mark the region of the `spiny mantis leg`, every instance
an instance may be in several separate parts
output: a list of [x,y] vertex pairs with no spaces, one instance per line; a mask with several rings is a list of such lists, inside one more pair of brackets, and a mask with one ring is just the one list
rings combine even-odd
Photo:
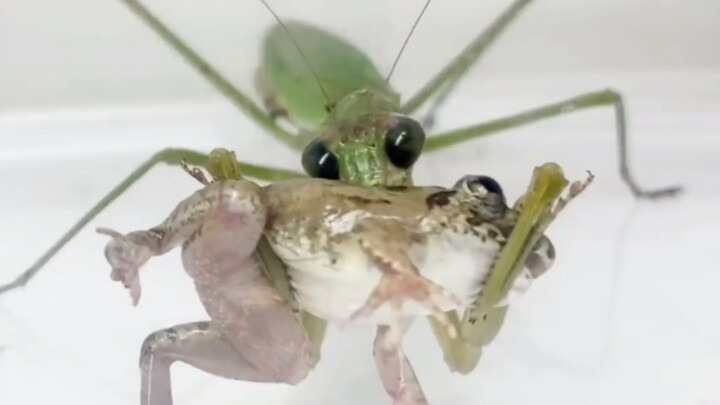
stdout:
[[497,335],[508,311],[508,305],[498,305],[507,295],[525,264],[528,257],[543,233],[565,206],[591,183],[594,178],[591,174],[585,182],[576,181],[571,184],[566,198],[559,196],[568,184],[558,164],[549,163],[535,169],[532,181],[528,191],[518,204],[520,215],[516,225],[493,268],[482,294],[473,307],[465,312],[463,319],[459,320],[456,313],[452,311],[452,321],[459,325],[460,335],[457,339],[451,339],[440,324],[431,320],[431,326],[444,352],[445,360],[453,371],[469,373],[476,367],[482,353],[482,347],[490,343]]
[[[442,90],[439,100],[433,108],[433,111],[444,97],[452,90],[454,86],[505,30],[532,0],[516,0],[509,6],[457,56],[402,106],[401,111],[405,114],[411,114],[423,105],[432,97]],[[422,121],[428,121],[427,117]]]
[[[611,90],[604,90],[578,96],[562,102],[537,108],[514,115],[432,137],[426,143],[425,151],[431,151],[462,142],[469,139],[482,137],[502,130],[525,125],[547,118],[573,111],[600,106],[613,106],[615,109],[618,140],[620,175],[636,197],[649,199],[671,196],[681,191],[681,187],[675,186],[652,190],[644,190],[637,183],[629,170],[629,160],[626,147],[627,139],[624,104],[621,95]],[[424,126],[432,125],[433,115],[463,76],[515,19],[532,0],[517,0],[512,3],[477,37],[454,59],[416,94],[403,105],[402,112],[408,114],[413,113],[432,97],[437,95],[435,102],[423,120]]]
[[[259,241],[255,253],[255,257],[261,265],[264,272],[289,304],[297,310],[298,306],[288,278],[285,264],[275,253],[264,235]],[[212,151],[206,160],[202,164],[212,177],[213,181],[230,180],[242,180],[244,173],[253,178],[252,172],[248,172],[243,164],[237,161],[234,153],[225,149],[219,148]],[[313,357],[315,364],[320,360],[321,350],[327,328],[327,322],[303,310],[299,310],[299,320],[307,333],[312,345]],[[204,184],[207,182],[202,175],[195,170],[184,167],[187,172]]]
[[[451,371],[466,374],[472,372],[478,364],[482,354],[483,347],[488,345],[497,335],[504,322],[509,306],[490,308],[483,318],[472,325],[474,335],[478,336],[477,341],[473,342],[464,339],[462,335],[453,339],[447,333],[447,328],[434,318],[428,317],[431,328],[443,352],[444,359]],[[456,328],[462,331],[462,324],[456,311],[445,313]]]
[[568,184],[559,166],[551,163],[536,168],[531,185],[526,194],[518,203],[520,214],[515,227],[494,265],[482,295],[477,301],[475,306],[466,312],[461,327],[461,333],[464,338],[476,343],[482,343],[486,335],[472,333],[479,331],[471,325],[497,307],[501,301],[505,299],[524,266],[530,253],[548,227],[562,210],[592,182],[595,177],[590,173],[585,182],[577,181],[571,183],[566,197],[560,196]]
[[[184,160],[192,164],[202,165],[206,163],[209,155],[192,150],[168,148],[158,152],[131,173],[88,211],[56,242],[34,263],[14,280],[10,283],[0,286],[0,294],[23,286],[39,272],[44,265],[82,229],[101,212],[158,163],[164,163],[170,165],[179,165]],[[302,174],[291,171],[250,164],[239,164],[246,176],[268,181],[272,181],[305,176]]]
[[619,170],[621,177],[634,195],[639,198],[653,199],[674,196],[683,190],[681,186],[672,186],[656,189],[646,190],[639,186],[629,168],[629,158],[627,148],[627,129],[623,99],[620,94],[612,90],[602,90],[585,94],[556,103],[525,111],[514,115],[436,135],[427,139],[424,151],[429,152],[437,150],[467,141],[472,139],[479,138],[505,130],[526,125],[545,119],[569,113],[597,107],[610,106],[614,108],[619,159]]
[[307,142],[308,138],[295,135],[283,129],[261,108],[228,80],[214,67],[191,48],[163,23],[138,0],[120,0],[125,5],[163,40],[177,52],[192,66],[236,106],[260,126],[266,130],[280,141],[295,150],[302,150]]

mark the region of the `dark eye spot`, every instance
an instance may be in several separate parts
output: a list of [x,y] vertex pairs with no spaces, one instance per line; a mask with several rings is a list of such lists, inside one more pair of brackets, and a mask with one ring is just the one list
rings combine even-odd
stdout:
[[339,166],[337,156],[329,149],[325,143],[319,140],[314,140],[304,149],[302,156],[302,164],[305,171],[309,176],[316,178],[322,178],[334,180],[339,179]]
[[486,176],[479,176],[473,179],[473,184],[479,185],[486,189],[488,193],[492,193],[500,195],[503,195],[503,191],[499,183],[494,179],[490,177]]
[[459,188],[465,183],[470,190],[475,191],[481,188],[485,190],[489,193],[496,194],[504,198],[504,193],[502,188],[498,182],[494,179],[488,176],[481,175],[475,176],[468,175],[463,177],[455,184],[454,188]]
[[387,156],[392,164],[397,167],[403,169],[408,169],[416,162],[422,151],[425,139],[425,132],[421,125],[416,121],[407,117],[400,117],[391,123],[386,133],[384,149]]

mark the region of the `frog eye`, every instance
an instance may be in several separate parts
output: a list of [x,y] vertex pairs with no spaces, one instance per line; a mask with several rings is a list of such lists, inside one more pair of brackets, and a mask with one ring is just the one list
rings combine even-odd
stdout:
[[328,147],[325,143],[320,140],[314,140],[306,147],[302,154],[302,165],[306,173],[310,176],[316,178],[322,178],[334,180],[339,179],[339,170],[338,157]]
[[459,188],[462,187],[472,194],[478,194],[482,195],[489,194],[496,194],[504,199],[504,193],[499,183],[494,179],[488,176],[481,175],[479,176],[472,176],[468,175],[463,177],[455,184],[455,188]]
[[386,134],[384,147],[386,155],[394,166],[403,169],[408,169],[416,162],[422,151],[425,139],[425,132],[421,125],[416,121],[407,117],[400,117],[392,122],[389,126]]

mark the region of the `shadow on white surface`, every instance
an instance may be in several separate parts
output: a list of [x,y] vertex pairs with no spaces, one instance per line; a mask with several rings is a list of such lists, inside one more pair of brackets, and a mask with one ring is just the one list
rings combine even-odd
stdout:
[[[425,321],[418,320],[405,339],[407,352],[432,404],[720,404],[720,330],[716,315],[720,313],[718,236],[720,232],[718,176],[720,172],[720,122],[716,114],[691,114],[718,106],[683,107],[690,115],[641,110],[631,117],[633,168],[647,187],[683,183],[688,191],[678,199],[655,203],[634,201],[618,179],[610,111],[599,111],[551,121],[424,157],[415,172],[419,184],[451,184],[465,173],[485,173],[496,177],[514,199],[525,187],[533,167],[550,159],[561,163],[570,178],[581,178],[588,168],[597,175],[597,182],[569,208],[549,231],[558,251],[558,263],[512,309],[507,323],[496,342],[487,349],[479,369],[467,376],[449,374]],[[150,262],[143,271],[144,299],[133,309],[124,289],[109,279],[109,269],[102,254],[106,239],[92,231],[98,225],[129,231],[156,225],[178,201],[196,189],[198,184],[177,168],[158,167],[95,220],[24,289],[0,298],[0,404],[13,405],[56,403],[121,405],[138,403],[140,342],[152,331],[178,323],[206,318],[189,279],[181,269],[177,250]],[[9,280],[41,253],[92,204],[141,161],[174,138],[175,144],[208,150],[216,145],[235,149],[241,159],[299,169],[299,159],[224,107],[193,110],[196,114],[151,114],[138,118],[68,122],[6,120],[2,132],[18,137],[67,139],[64,155],[49,148],[38,154],[19,145],[2,155],[3,201],[0,216],[0,280]],[[180,364],[173,368],[175,404],[361,404],[389,402],[376,377],[371,352],[373,330],[357,329],[329,333],[321,365],[298,387],[263,385],[221,380]],[[476,120],[474,111],[488,112],[497,106],[458,101],[448,108],[441,125]]]

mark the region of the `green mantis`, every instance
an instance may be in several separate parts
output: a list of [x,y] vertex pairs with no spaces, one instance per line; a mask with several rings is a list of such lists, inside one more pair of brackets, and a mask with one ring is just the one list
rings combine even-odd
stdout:
[[[636,183],[629,168],[624,102],[620,94],[612,89],[592,92],[508,116],[426,137],[422,124],[409,116],[432,99],[443,100],[471,67],[530,4],[532,0],[515,0],[455,58],[415,94],[403,102],[385,78],[363,53],[341,38],[310,25],[289,21],[273,26],[263,42],[263,56],[256,83],[264,104],[258,105],[247,95],[238,89],[176,35],[138,0],[119,0],[244,113],[277,140],[302,154],[302,165],[310,176],[341,180],[366,186],[399,186],[412,184],[412,168],[422,154],[571,112],[600,107],[614,108],[621,177],[635,197],[651,199],[670,196],[681,190],[678,186],[646,191]],[[90,210],[40,258],[13,282],[0,287],[0,293],[25,285],[52,257],[96,216],[157,164],[179,165],[183,160],[192,165],[204,165],[208,157],[205,153],[182,149],[165,149],[158,152],[131,173]],[[247,177],[268,181],[300,177],[301,173],[242,162],[239,167]],[[284,129],[276,121],[282,115],[298,126],[295,134]],[[431,116],[442,102],[438,101],[432,108]]]

